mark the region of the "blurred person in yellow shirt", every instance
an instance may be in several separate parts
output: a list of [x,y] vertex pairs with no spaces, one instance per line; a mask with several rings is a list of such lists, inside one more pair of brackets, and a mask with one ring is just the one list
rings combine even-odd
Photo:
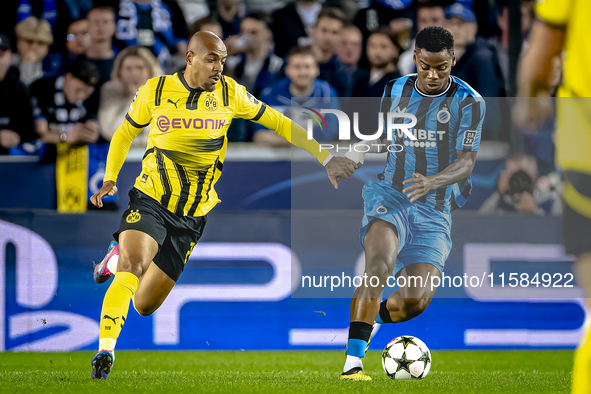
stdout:
[[[591,43],[587,35],[591,3],[587,0],[537,0],[535,7],[537,18],[532,29],[530,46],[520,65],[519,82],[519,97],[530,97],[528,105],[518,105],[514,113],[518,125],[535,129],[544,119],[550,108],[550,83],[553,59],[561,56],[564,50],[564,81],[558,90],[556,108],[557,115],[556,128],[556,164],[561,168],[564,179],[564,191],[563,238],[567,253],[576,255],[575,272],[578,283],[591,295],[591,103],[591,74],[588,67],[591,62]],[[591,339],[587,326],[575,356],[572,389],[573,393],[591,393]]]

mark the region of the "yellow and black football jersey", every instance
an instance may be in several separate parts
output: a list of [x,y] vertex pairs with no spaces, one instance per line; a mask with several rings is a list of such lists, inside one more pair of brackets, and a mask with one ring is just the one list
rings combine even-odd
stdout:
[[591,1],[585,0],[537,0],[535,6],[536,15],[543,21],[558,28],[565,28],[567,32],[565,46],[566,55],[564,67],[564,80],[558,91],[558,97],[591,97],[591,77],[588,72],[588,68],[591,61],[591,42],[587,36],[589,19],[591,12]]
[[[191,88],[186,81],[182,71],[175,74],[150,79],[138,91],[122,124],[114,134],[109,151],[104,180],[115,181],[134,138],[149,124],[150,130],[146,151],[142,163],[142,172],[136,179],[134,187],[149,195],[178,216],[204,216],[220,201],[214,187],[221,174],[226,153],[227,143],[226,133],[233,118],[248,119],[262,124],[291,142],[292,124],[290,120],[258,100],[232,79],[223,75],[212,92]],[[298,136],[298,145],[322,162],[330,155],[314,141]],[[306,133],[298,125],[293,131],[302,134]]]
[[[566,29],[564,66],[563,71],[563,82],[558,90],[556,129],[556,163],[564,170],[572,170],[591,175],[591,160],[590,156],[591,148],[591,104],[589,97],[591,97],[591,76],[588,70],[591,59],[591,42],[587,36],[589,15],[591,15],[591,0],[537,0],[535,7],[536,13],[541,20],[555,28]],[[591,204],[587,203],[587,214],[591,216]]]

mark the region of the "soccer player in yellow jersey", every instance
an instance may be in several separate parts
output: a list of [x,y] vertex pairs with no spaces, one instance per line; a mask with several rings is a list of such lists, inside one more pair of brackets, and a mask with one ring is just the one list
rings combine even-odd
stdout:
[[233,117],[248,119],[261,124],[311,154],[326,167],[329,179],[336,188],[340,178],[346,179],[354,173],[357,164],[343,157],[333,157],[314,140],[308,140],[306,131],[264,103],[259,101],[233,80],[221,74],[228,54],[223,41],[212,32],[198,32],[191,38],[186,55],[187,66],[184,72],[152,79],[139,89],[123,122],[113,136],[109,150],[103,187],[90,199],[95,206],[102,207],[102,198],[117,193],[116,180],[133,140],[147,125],[151,125],[147,148],[142,163],[142,171],[129,194],[130,203],[122,218],[120,227],[106,257],[95,269],[95,279],[99,284],[115,276],[105,296],[100,317],[99,351],[92,360],[92,378],[106,379],[113,365],[115,344],[126,318],[131,298],[139,314],[146,316],[157,310],[175,285],[193,248],[201,237],[208,213],[219,201],[214,187],[222,172],[227,146],[226,132]]
[[[588,26],[591,13],[591,0],[537,0],[535,7],[538,18],[532,29],[530,47],[521,63],[519,79],[519,96],[532,98],[529,107],[522,107],[515,114],[522,124],[541,124],[547,108],[542,97],[549,96],[549,80],[552,59],[565,52],[563,84],[558,89],[556,135],[556,162],[561,168],[564,178],[564,189],[563,238],[567,253],[576,255],[575,271],[578,283],[591,295],[591,97],[591,74],[589,70],[591,63],[591,42],[588,35]],[[572,389],[573,393],[591,393],[591,341],[588,328],[575,355]]]

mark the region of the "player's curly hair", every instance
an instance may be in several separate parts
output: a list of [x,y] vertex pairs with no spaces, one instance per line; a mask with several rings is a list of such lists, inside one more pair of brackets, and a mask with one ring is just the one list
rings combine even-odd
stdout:
[[415,48],[417,49],[421,48],[427,51],[436,53],[444,50],[448,50],[450,54],[454,54],[454,40],[452,34],[444,28],[438,27],[426,27],[417,34],[415,44]]

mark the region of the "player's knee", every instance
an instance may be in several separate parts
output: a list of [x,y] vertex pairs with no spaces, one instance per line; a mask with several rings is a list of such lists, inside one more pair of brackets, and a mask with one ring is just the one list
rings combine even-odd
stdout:
[[404,299],[403,308],[405,317],[409,320],[418,316],[424,312],[430,302],[430,298],[408,298]]
[[387,263],[383,261],[378,260],[367,264],[365,272],[369,278],[373,277],[377,277],[381,281],[386,281],[389,276],[390,276],[391,272],[389,267]]
[[381,281],[385,281],[391,275],[395,262],[392,256],[388,256],[381,253],[377,253],[372,255],[366,255],[366,267],[365,271],[368,277],[378,277]]
[[130,272],[134,274],[139,277],[142,275],[144,263],[144,258],[141,254],[135,253],[121,253],[119,258],[117,271],[122,272]]

